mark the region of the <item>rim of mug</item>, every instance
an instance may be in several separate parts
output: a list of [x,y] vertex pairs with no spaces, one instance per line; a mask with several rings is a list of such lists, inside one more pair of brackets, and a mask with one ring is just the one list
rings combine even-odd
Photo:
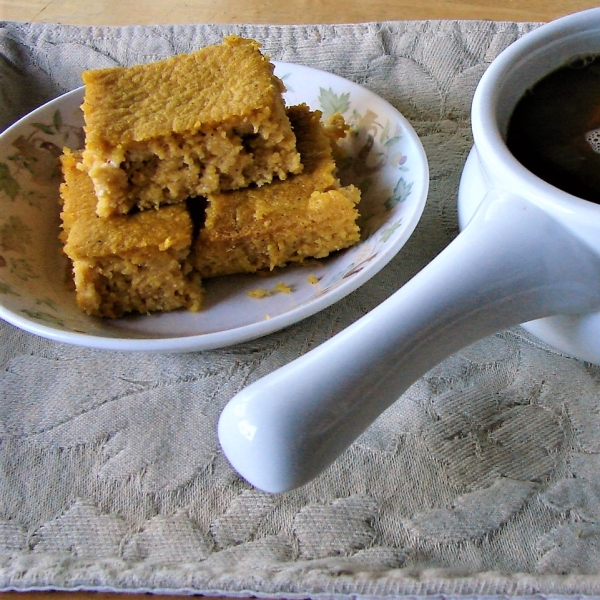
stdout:
[[[549,54],[549,50],[559,42],[571,37],[580,37],[587,31],[600,30],[600,7],[571,14],[543,25],[521,37],[500,53],[487,69],[476,88],[471,109],[471,124],[475,148],[494,175],[494,179],[502,181],[508,187],[521,190],[524,196],[542,206],[551,205],[562,212],[592,212],[597,214],[600,210],[600,205],[583,199],[563,191],[540,178],[524,167],[511,153],[500,130],[498,112],[500,91],[515,70],[515,66],[524,63],[533,55]],[[545,72],[549,73],[561,64],[551,63]]]

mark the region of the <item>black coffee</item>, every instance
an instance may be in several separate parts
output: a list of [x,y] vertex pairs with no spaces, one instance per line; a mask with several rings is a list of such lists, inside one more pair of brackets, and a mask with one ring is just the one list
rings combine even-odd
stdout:
[[507,144],[514,156],[528,169],[542,179],[566,192],[600,204],[600,57],[590,57],[574,61],[551,73],[541,80],[520,99],[509,122]]

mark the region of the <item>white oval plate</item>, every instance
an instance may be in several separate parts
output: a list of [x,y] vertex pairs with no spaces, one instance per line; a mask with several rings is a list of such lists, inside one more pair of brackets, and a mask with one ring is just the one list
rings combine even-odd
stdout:
[[[29,332],[58,341],[102,349],[181,352],[212,349],[250,340],[289,326],[321,310],[355,290],[384,267],[408,240],[422,214],[428,190],[428,164],[422,145],[412,127],[396,109],[375,94],[341,77],[303,66],[276,62],[276,73],[288,87],[285,96],[287,105],[305,103],[327,116],[339,110],[354,130],[346,144],[349,153],[340,173],[343,183],[356,183],[364,193],[360,204],[362,235],[361,243],[325,259],[278,270],[267,276],[251,275],[221,277],[204,281],[205,299],[203,310],[195,314],[185,311],[105,320],[89,317],[77,308],[73,291],[65,284],[67,268],[58,243],[60,176],[54,166],[63,146],[80,149],[83,144],[82,88],[71,91],[29,114],[0,135],[0,317]],[[280,281],[291,287],[291,293],[274,293],[258,300],[247,293],[259,289],[273,290]]]

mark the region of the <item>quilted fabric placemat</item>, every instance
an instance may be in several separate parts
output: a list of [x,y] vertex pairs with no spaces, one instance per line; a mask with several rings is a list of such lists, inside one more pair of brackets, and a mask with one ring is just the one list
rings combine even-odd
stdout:
[[[297,597],[555,595],[600,593],[600,369],[560,354],[517,328],[500,332],[449,358],[411,387],[320,478],[293,492],[269,496],[237,477],[220,451],[214,427],[222,406],[240,389],[326,340],[383,301],[440,252],[457,235],[456,196],[462,167],[472,143],[469,121],[470,101],[480,76],[498,53],[537,24],[466,21],[428,21],[316,26],[227,26],[81,27],[0,22],[0,127],[5,127],[40,104],[80,85],[82,69],[147,62],[221,41],[225,31],[256,38],[272,58],[324,69],[366,86],[396,106],[410,121],[423,141],[431,169],[430,196],[422,219],[409,243],[383,271],[346,299],[299,324],[258,340],[219,350],[177,355],[96,351],[50,342],[0,323],[0,589],[77,589]],[[7,267],[1,253],[10,241],[0,223],[0,269]]]

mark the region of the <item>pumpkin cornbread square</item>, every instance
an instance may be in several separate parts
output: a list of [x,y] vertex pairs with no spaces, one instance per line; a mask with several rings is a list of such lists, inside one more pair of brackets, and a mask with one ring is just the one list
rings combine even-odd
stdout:
[[97,211],[100,216],[127,213],[134,207],[146,209],[217,191],[241,188],[253,183],[260,185],[301,171],[302,167],[282,96],[283,84],[273,73],[274,66],[260,53],[258,42],[230,35],[222,43],[153,63],[88,71],[84,72],[85,93],[82,107],[85,121],[86,144],[83,155],[83,163],[93,181],[98,201]]
[[62,224],[61,238],[65,253],[72,261],[77,303],[88,315],[115,318],[131,312],[145,313],[183,308],[194,311],[200,308],[202,296],[200,280],[187,261],[192,240],[193,225],[185,203],[162,207],[157,210],[138,212],[134,214],[100,218],[96,213],[97,200],[91,180],[81,168],[80,154],[65,150],[61,159],[64,181],[60,189],[63,205],[61,214]]
[[321,122],[319,111],[311,112],[305,104],[288,109],[304,168],[301,174],[291,176],[285,181],[275,181],[267,185],[228,192],[209,194],[204,225],[193,245],[190,260],[202,277],[251,272],[267,268],[272,269],[310,257],[321,258],[360,241],[360,232],[357,223],[360,192],[355,186],[342,187],[336,175],[336,166],[332,156],[332,139]]

